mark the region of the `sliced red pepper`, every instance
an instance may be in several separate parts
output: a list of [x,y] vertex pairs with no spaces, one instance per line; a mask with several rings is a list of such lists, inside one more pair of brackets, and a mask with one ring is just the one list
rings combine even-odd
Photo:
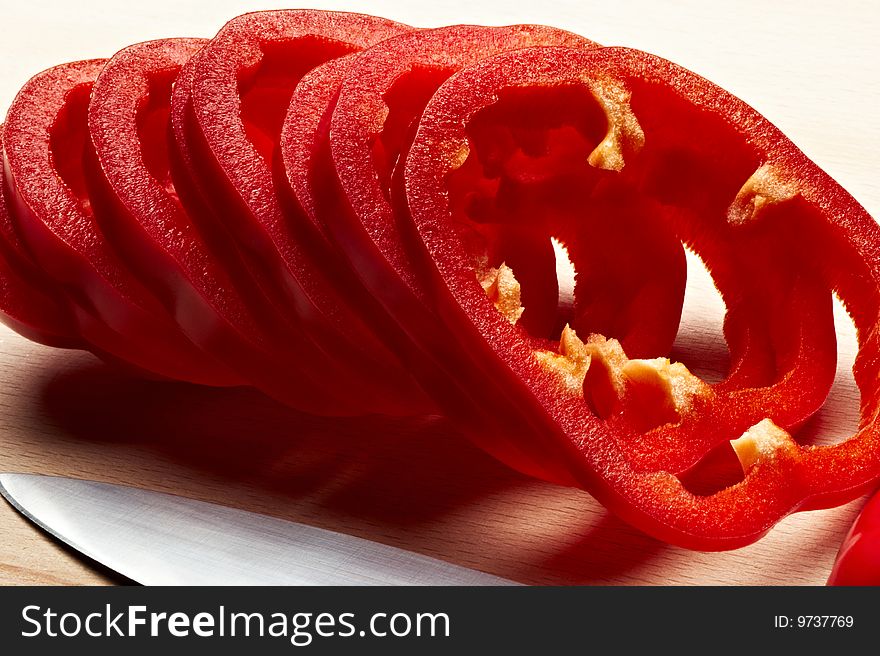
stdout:
[[[0,240],[0,321],[28,339],[49,346],[64,348],[83,348],[83,344],[77,333],[73,320],[65,303],[59,303],[58,299],[15,266],[15,255],[4,240]],[[4,199],[0,198],[0,223],[9,224],[9,219]]]
[[140,368],[124,359],[102,350],[95,344],[103,344],[117,352],[126,352],[125,337],[111,330],[93,316],[83,316],[84,310],[67,297],[63,290],[36,265],[18,234],[8,208],[6,197],[5,167],[0,166],[0,320],[18,333],[32,340],[51,347],[87,350],[105,361],[142,377],[155,378],[155,374]]
[[[425,293],[417,262],[409,257],[397,226],[391,191],[395,169],[425,103],[444,80],[460,68],[495,53],[535,45],[569,45],[591,49],[596,44],[565,31],[541,26],[512,26],[496,28],[457,26],[402,35],[382,42],[351,60],[341,86],[332,71],[314,82],[316,98],[331,101],[311,154],[312,177],[310,191],[320,224],[357,273],[369,296],[376,298],[404,334],[388,333],[376,317],[377,331],[407,353],[408,364],[448,415],[455,419],[489,452],[524,472],[559,482],[571,482],[571,476],[562,462],[550,454],[545,440],[537,439],[520,423],[494,411],[495,403],[485,399],[503,398],[507,392],[473,372],[483,366],[464,346],[450,341],[442,329],[432,301]],[[546,288],[556,290],[555,269],[547,267],[540,271]],[[287,160],[304,169],[302,155],[287,154]],[[337,84],[339,88],[337,101],[332,102]],[[525,233],[519,243],[527,242],[530,236]]]
[[283,209],[290,199],[280,196],[275,185],[273,167],[283,119],[295,86],[304,73],[327,60],[349,53],[411,28],[387,20],[356,14],[310,11],[277,11],[248,14],[230,21],[183,71],[173,101],[174,125],[188,179],[179,184],[190,187],[183,197],[200,196],[202,205],[212,209],[212,220],[221,222],[230,230],[258,286],[288,323],[289,341],[297,345],[303,367],[314,377],[337,389],[341,401],[356,404],[362,412],[410,414],[432,411],[434,406],[389,348],[377,339],[348,302],[351,293],[330,249],[320,240],[295,228]]
[[61,328],[70,322],[70,317],[40,288],[35,286],[11,267],[3,252],[0,256],[0,321],[27,339],[49,346],[60,348],[81,348],[80,340],[63,332]]
[[[420,293],[415,266],[410,265],[399,238],[391,201],[392,174],[423,108],[433,93],[451,74],[465,66],[497,53],[533,45],[569,45],[588,48],[596,45],[582,37],[558,29],[539,26],[515,26],[496,28],[473,26],[453,26],[403,35],[381,43],[354,59],[338,91],[327,131],[336,184],[315,180],[321,224],[354,265],[370,291],[389,300],[401,291],[410,295]],[[332,201],[336,194],[341,194],[341,201]],[[334,211],[325,210],[324,203],[332,206]]]
[[[34,341],[50,346],[66,348],[85,348],[65,299],[61,298],[48,282],[41,275],[38,268],[32,263],[16,232],[7,208],[5,188],[5,170],[0,166],[0,320],[20,334]],[[0,125],[0,135],[4,126]]]
[[[450,332],[485,364],[486,378],[504,386],[512,403],[507,409],[538,435],[555,440],[554,456],[563,458],[580,485],[628,521],[661,540],[704,551],[733,548],[755,541],[787,513],[853,499],[880,476],[880,437],[874,424],[878,409],[878,302],[880,298],[880,230],[864,209],[752,108],[701,77],[655,56],[619,47],[591,51],[547,47],[504,54],[463,71],[439,89],[424,112],[405,166],[405,201],[411,222],[410,245],[431,278],[432,296]],[[485,203],[505,208],[529,191],[551,203],[604,208],[606,222],[642,203],[635,226],[664,221],[705,261],[729,308],[725,329],[733,365],[729,379],[715,386],[706,384],[675,362],[629,358],[618,341],[567,330],[551,348],[514,324],[504,304],[488,297],[476,277],[471,240],[473,219],[462,209],[461,194],[478,193]],[[833,446],[799,445],[782,426],[794,428],[823,402],[834,374],[836,356],[831,310],[831,290],[841,297],[857,325],[861,344],[854,375],[863,395],[861,429],[854,438]],[[467,161],[474,158],[514,178],[557,153],[567,161],[574,139],[584,145],[576,171],[548,166],[549,177],[578,175],[581,182],[562,202],[551,197],[553,182],[524,190],[470,174]],[[745,477],[699,494],[684,487],[689,469],[719,449],[732,450],[741,462]],[[550,107],[572,130],[567,141],[531,151],[536,135],[516,135],[522,107]],[[576,212],[561,211],[545,226],[562,241],[589,239],[591,225]],[[572,248],[575,270],[590,269],[589,254]],[[499,155],[493,146],[507,138],[518,144]],[[508,280],[506,300],[517,288]]]
[[328,414],[349,412],[346,405],[304,373],[296,359],[286,359],[277,332],[264,333],[262,326],[272,321],[258,322],[270,312],[259,301],[259,292],[249,284],[249,276],[237,269],[235,259],[218,257],[210,231],[201,230],[183,208],[171,178],[167,144],[172,86],[182,66],[205,44],[206,40],[172,39],[137,44],[118,52],[103,69],[94,86],[88,112],[89,132],[95,156],[87,159],[92,203],[103,229],[135,274],[153,291],[191,339],[239,374],[241,384],[252,384],[268,394],[297,408]]
[[833,586],[880,586],[880,493],[874,493],[863,508],[844,539],[837,556],[827,583]]
[[81,164],[86,137],[86,110],[92,85],[106,60],[94,60],[57,66],[36,76],[23,87],[10,107],[3,133],[5,186],[15,227],[35,262],[73,302],[80,334],[99,350],[144,370],[173,379],[219,385],[235,382],[228,371],[185,338],[155,299],[126,268],[106,242],[93,216]]
[[[350,268],[349,262],[336,251],[326,237],[317,209],[317,203],[321,201],[323,212],[331,212],[336,195],[319,198],[321,187],[335,177],[326,136],[330,117],[338,90],[357,54],[352,54],[332,60],[316,68],[301,79],[292,95],[282,134],[282,157],[292,196],[288,203],[288,216],[308,238],[308,243],[321,243],[321,253],[326,253],[324,262],[333,262],[341,276],[340,293],[347,289],[347,303],[357,310],[397,353],[410,369],[423,371],[420,378],[424,387],[429,390],[434,398],[443,398],[441,405],[456,408],[458,417],[467,416],[466,429],[483,436],[518,430],[515,426],[500,427],[494,416],[485,416],[483,405],[435,373],[436,365],[426,365],[427,354],[409,338],[399,325],[364,287]],[[448,343],[438,343],[430,355],[453,368],[459,356],[455,346]],[[564,473],[556,475],[541,471],[544,477],[568,481]]]
[[328,61],[305,74],[298,82],[291,96],[288,110],[283,123],[280,142],[281,158],[292,196],[288,202],[294,206],[290,213],[297,224],[308,223],[307,227],[301,228],[304,233],[319,235],[311,238],[327,241],[322,224],[318,216],[316,194],[313,183],[321,185],[321,174],[315,174],[314,169],[320,156],[318,151],[326,145],[326,134],[327,126],[339,89],[358,53],[351,53]]

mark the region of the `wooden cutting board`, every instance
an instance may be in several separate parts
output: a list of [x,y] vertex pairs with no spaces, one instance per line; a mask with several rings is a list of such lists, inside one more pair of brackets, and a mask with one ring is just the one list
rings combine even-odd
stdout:
[[[47,349],[0,328],[0,470],[81,476],[183,494],[347,532],[438,557],[531,584],[824,584],[840,542],[860,503],[788,517],[758,543],[736,551],[714,554],[689,552],[651,540],[610,515],[584,492],[534,481],[510,471],[467,443],[441,419],[323,419],[291,412],[249,391],[208,389],[133,380],[105,366],[88,354]],[[841,1],[826,9],[795,2],[718,4],[692,1],[661,8],[647,1],[608,3],[550,2],[518,11],[501,2],[445,2],[442,7],[412,2],[340,2],[319,7],[367,11],[414,24],[542,22],[568,28],[604,43],[641,47],[686,65],[744,98],[773,120],[875,215],[880,217],[880,116],[876,64],[880,59],[880,14],[870,5]],[[123,7],[114,2],[70,3],[30,2],[3,9],[7,33],[0,46],[4,69],[0,83],[0,107],[5,107],[30,74],[61,61],[108,55],[128,43],[165,36],[210,36],[225,19],[248,9],[248,2],[177,2],[154,0],[146,6]],[[119,580],[47,538],[5,504],[0,506],[0,584],[83,584]],[[723,308],[701,266],[692,261],[684,324],[674,355],[717,374],[726,359],[720,329]],[[844,439],[856,427],[858,398],[849,370],[855,349],[853,325],[838,311],[841,350],[838,377],[827,406],[805,429],[817,441]]]

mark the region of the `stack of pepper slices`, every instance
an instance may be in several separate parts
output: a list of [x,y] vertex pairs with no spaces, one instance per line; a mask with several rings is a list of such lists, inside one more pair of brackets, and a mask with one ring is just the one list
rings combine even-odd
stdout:
[[[111,58],[63,64],[34,76],[16,96],[3,126],[3,204],[0,216],[0,304],[7,326],[44,345],[84,349],[146,375],[215,386],[250,385],[299,410],[330,415],[441,413],[455,420],[478,445],[521,472],[588,491],[629,522],[659,539],[694,549],[719,550],[750,544],[790,512],[841,504],[865,492],[880,475],[878,309],[880,302],[880,229],[862,207],[751,107],[699,76],[650,54],[626,48],[604,48],[570,32],[543,26],[414,28],[362,14],[274,10],[232,19],[213,39],[171,39],[131,45]],[[710,385],[666,357],[678,330],[686,277],[685,246],[702,258],[727,306],[724,328],[732,365],[724,381]],[[832,295],[838,294],[858,328],[859,348],[854,374],[862,395],[860,429],[849,441],[827,446],[800,445],[791,434],[823,404],[836,372]],[[573,295],[561,294],[556,265],[562,253],[576,272]]]

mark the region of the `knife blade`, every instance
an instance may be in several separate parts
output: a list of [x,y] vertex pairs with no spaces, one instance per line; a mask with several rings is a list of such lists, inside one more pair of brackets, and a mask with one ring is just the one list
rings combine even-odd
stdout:
[[518,585],[511,581],[416,553],[353,536],[212,503],[143,489],[87,480],[33,474],[0,473],[0,493],[19,512],[45,530],[87,556],[143,585]]

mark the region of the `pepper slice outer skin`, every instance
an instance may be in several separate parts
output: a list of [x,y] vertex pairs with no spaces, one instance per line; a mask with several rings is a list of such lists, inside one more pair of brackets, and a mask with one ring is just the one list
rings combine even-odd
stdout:
[[827,583],[831,586],[880,586],[880,493],[875,492],[863,507],[844,539],[837,556]]

